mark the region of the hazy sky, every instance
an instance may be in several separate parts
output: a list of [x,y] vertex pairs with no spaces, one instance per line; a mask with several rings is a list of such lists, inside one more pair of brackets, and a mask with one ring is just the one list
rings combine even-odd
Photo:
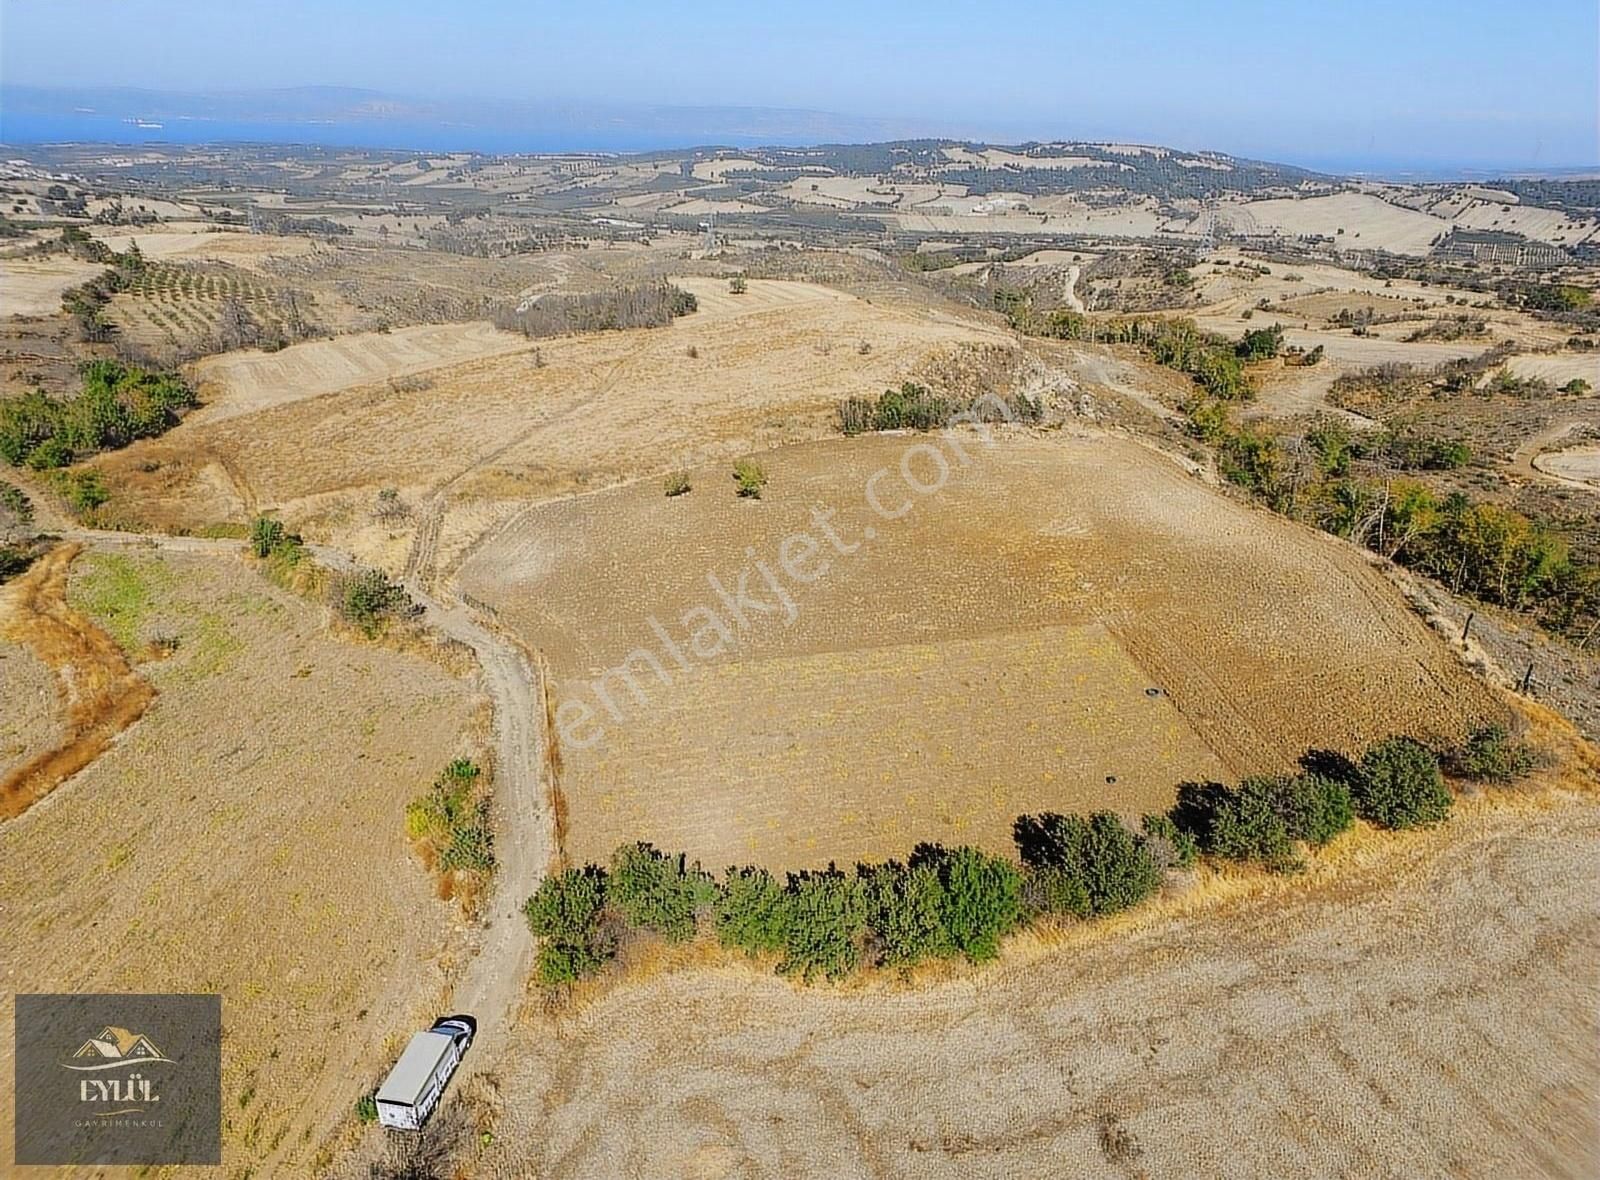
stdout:
[[0,76],[8,83],[41,86],[119,85],[185,90],[331,85],[365,87],[408,95],[791,107],[929,121],[954,134],[1049,138],[1129,138],[1297,161],[1400,160],[1533,167],[1600,163],[1597,126],[1600,7],[1595,0],[1384,0],[1215,0],[1211,4],[1148,0],[967,4],[934,2],[666,3],[407,0],[211,0],[203,4],[139,0],[0,0]]

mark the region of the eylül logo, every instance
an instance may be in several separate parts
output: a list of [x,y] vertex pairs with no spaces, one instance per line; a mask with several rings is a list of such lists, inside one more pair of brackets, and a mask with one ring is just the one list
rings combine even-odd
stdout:
[[22,995],[16,997],[16,1163],[21,1164],[220,1164],[220,996],[209,995]]
[[175,1064],[145,1034],[109,1025],[82,1043],[62,1066],[66,1069],[97,1074],[79,1079],[79,1101],[94,1108],[87,1113],[91,1118],[113,1118],[155,1114],[160,1098],[156,1083],[160,1072],[155,1066]]

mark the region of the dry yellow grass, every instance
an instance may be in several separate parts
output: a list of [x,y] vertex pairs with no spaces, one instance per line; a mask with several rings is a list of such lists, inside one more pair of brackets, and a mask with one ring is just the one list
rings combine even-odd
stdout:
[[370,527],[370,506],[378,489],[392,485],[412,504],[423,505],[438,489],[448,489],[452,509],[440,547],[446,566],[475,535],[528,500],[568,493],[829,431],[835,400],[854,394],[873,396],[906,378],[929,353],[961,342],[1004,343],[1004,334],[925,310],[866,302],[810,283],[752,280],[745,296],[729,295],[726,280],[680,279],[701,298],[702,310],[663,328],[540,340],[537,359],[527,350],[430,371],[431,388],[411,389],[368,384],[211,423],[203,412],[160,439],[142,442],[99,461],[126,502],[155,526],[189,528],[275,506],[316,534],[378,556],[386,552],[384,539]]

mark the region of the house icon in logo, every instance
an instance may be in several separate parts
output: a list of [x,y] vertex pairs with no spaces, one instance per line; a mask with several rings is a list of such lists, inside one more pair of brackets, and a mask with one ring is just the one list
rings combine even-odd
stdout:
[[169,1060],[145,1034],[113,1026],[105,1026],[99,1034],[88,1039],[74,1052],[70,1061],[64,1063],[67,1068],[83,1070],[111,1068],[118,1065]]

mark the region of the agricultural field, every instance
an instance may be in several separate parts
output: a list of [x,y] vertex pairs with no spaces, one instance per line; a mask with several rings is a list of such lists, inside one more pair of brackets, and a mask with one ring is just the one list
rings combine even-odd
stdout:
[[[320,1142],[320,1121],[437,1001],[453,970],[453,915],[405,847],[404,807],[452,757],[474,751],[481,737],[478,698],[470,685],[426,659],[330,637],[317,608],[268,584],[235,557],[162,555],[136,549],[85,550],[66,569],[53,554],[0,592],[0,690],[8,730],[15,706],[26,705],[36,725],[21,738],[5,733],[4,770],[61,736],[96,671],[89,661],[125,662],[150,697],[141,718],[72,777],[0,828],[0,889],[6,912],[0,974],[19,991],[221,992],[229,1023],[224,1072],[224,1168],[231,1173],[308,1174]],[[0,1136],[11,1142],[10,1103],[0,1115]],[[12,1041],[4,1039],[0,1067],[10,1075]],[[68,649],[60,636],[68,625],[80,639]],[[23,651],[51,666],[44,677]]]
[[[570,853],[602,859],[617,842],[642,837],[716,865],[754,861],[785,866],[878,857],[926,838],[1006,847],[1014,815],[1033,809],[1113,808],[1131,815],[1168,805],[1179,781],[1283,769],[1308,748],[1349,748],[1379,732],[1424,732],[1446,741],[1500,709],[1352,551],[1218,496],[1155,453],[1114,437],[1086,434],[1010,438],[974,457],[902,521],[881,521],[862,498],[875,470],[894,470],[913,440],[867,437],[773,450],[761,458],[771,481],[758,502],[736,498],[725,465],[694,469],[690,494],[667,498],[653,481],[532,508],[483,544],[460,570],[460,585],[550,660],[555,702],[587,705],[594,723],[559,733]],[[709,575],[731,588],[742,571],[768,606],[723,654],[681,666],[655,633],[652,618],[682,639],[699,607],[722,609]],[[826,577],[792,589],[793,608],[778,610],[751,563],[774,563],[784,537],[816,530],[811,510],[836,509],[835,531],[860,552],[828,556]],[[636,657],[629,664],[646,700],[611,673],[605,698],[593,686],[642,647],[655,652],[671,684]],[[877,483],[891,509],[908,497],[898,475]],[[914,458],[920,480],[936,469],[924,450]]]
[[486,323],[411,326],[384,333],[357,333],[291,346],[272,353],[248,349],[205,359],[194,367],[200,390],[208,402],[203,420],[212,423],[357,386],[376,385],[472,360],[531,349],[534,345],[516,334],[498,331]]
[[[456,506],[439,543],[447,563],[481,532],[526,501],[595,488],[757,447],[831,432],[834,402],[850,395],[874,396],[907,378],[930,357],[963,345],[1004,344],[1004,333],[921,307],[868,303],[815,284],[751,279],[746,295],[730,295],[727,280],[679,276],[703,308],[665,327],[526,341],[477,327],[440,334],[512,351],[411,373],[405,344],[362,347],[361,338],[310,345],[280,355],[213,361],[220,418],[205,410],[160,439],[144,441],[102,461],[118,498],[159,526],[194,529],[271,507],[322,537],[382,546],[385,534],[371,528],[370,506],[379,489],[393,486],[416,509],[443,490]],[[333,373],[352,354],[370,381],[341,391],[230,416],[227,407],[255,396],[250,376],[304,355]],[[231,373],[245,374],[236,390],[225,383]]]

